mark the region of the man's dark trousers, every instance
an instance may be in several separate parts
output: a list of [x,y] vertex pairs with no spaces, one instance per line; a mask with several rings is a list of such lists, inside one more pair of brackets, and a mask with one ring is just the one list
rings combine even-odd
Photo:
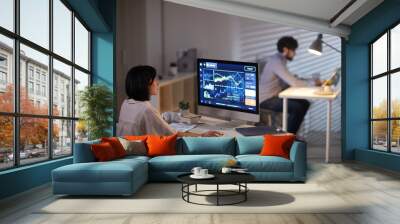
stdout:
[[[306,100],[300,99],[288,99],[288,113],[287,132],[293,133],[296,134],[299,128],[310,105],[310,102]],[[283,99],[277,97],[273,97],[264,101],[260,103],[260,109],[266,109],[271,110],[277,112],[282,112],[283,110]]]

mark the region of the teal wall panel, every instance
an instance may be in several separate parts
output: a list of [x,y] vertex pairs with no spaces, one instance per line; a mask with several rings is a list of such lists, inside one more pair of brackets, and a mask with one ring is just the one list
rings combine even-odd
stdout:
[[345,58],[344,81],[342,84],[344,97],[342,101],[344,105],[342,113],[344,124],[344,142],[342,150],[343,159],[348,160],[356,160],[389,169],[398,170],[400,165],[395,165],[394,161],[400,164],[399,156],[386,153],[382,153],[369,150],[369,143],[370,139],[369,134],[369,101],[370,103],[369,94],[369,44],[386,30],[396,23],[400,22],[400,0],[386,0],[356,23],[351,26],[351,34],[345,44],[343,57]]
[[57,160],[49,161],[43,163],[31,165],[10,170],[0,172],[0,182],[1,186],[0,193],[0,199],[11,196],[13,195],[47,183],[51,180],[51,171],[56,168],[62,166],[67,165],[72,163],[72,157]]

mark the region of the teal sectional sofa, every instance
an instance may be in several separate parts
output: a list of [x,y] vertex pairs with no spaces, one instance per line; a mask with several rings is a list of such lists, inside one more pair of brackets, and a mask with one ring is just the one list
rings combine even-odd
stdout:
[[95,141],[75,144],[74,155],[74,163],[52,170],[52,185],[54,194],[81,195],[132,195],[142,186],[148,182],[176,181],[176,177],[181,174],[190,172],[193,167],[199,166],[208,169],[212,172],[217,172],[230,160],[236,160],[241,167],[246,169],[256,177],[256,181],[263,182],[304,182],[306,178],[306,146],[304,142],[295,141],[291,148],[289,160],[281,157],[259,155],[264,140],[262,136],[253,137],[209,137],[203,138],[185,137],[177,140],[177,155],[152,157],[140,156],[128,156],[121,159],[105,162],[96,162],[89,145],[99,142]]

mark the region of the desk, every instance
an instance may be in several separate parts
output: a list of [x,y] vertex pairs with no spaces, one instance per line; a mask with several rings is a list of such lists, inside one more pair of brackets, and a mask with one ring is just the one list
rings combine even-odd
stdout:
[[288,99],[296,99],[319,100],[325,100],[327,103],[327,110],[326,133],[325,156],[325,162],[329,163],[330,140],[331,117],[331,113],[332,101],[339,95],[340,91],[335,91],[331,94],[327,95],[322,95],[314,93],[320,89],[320,87],[291,87],[279,93],[279,97],[283,99],[283,121],[282,127],[285,132],[287,129],[287,125],[288,103]]
[[200,121],[200,124],[190,131],[191,132],[198,133],[202,133],[206,131],[214,130],[216,131],[220,131],[224,133],[224,136],[233,137],[238,136],[242,136],[240,133],[236,132],[235,128],[248,127],[254,127],[251,125],[246,124],[246,122],[232,121],[227,121],[215,118],[208,117],[203,115]]

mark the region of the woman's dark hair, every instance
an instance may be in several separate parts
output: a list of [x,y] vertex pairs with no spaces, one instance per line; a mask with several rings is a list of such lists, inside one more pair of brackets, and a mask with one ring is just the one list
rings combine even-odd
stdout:
[[298,43],[296,39],[291,36],[283,36],[278,40],[277,47],[278,51],[281,53],[283,52],[283,48],[285,47],[292,50],[296,50],[298,46]]
[[150,66],[135,66],[128,71],[126,78],[125,89],[126,87],[126,93],[129,99],[133,99],[139,101],[145,101],[150,100],[149,84],[150,86],[154,80],[156,76],[156,69]]

